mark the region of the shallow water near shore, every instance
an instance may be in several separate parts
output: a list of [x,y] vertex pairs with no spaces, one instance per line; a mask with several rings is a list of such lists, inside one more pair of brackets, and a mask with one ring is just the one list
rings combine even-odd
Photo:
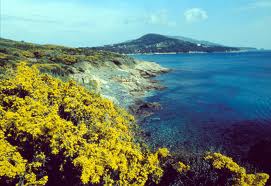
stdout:
[[156,62],[165,67],[173,69],[173,71],[155,78],[161,81],[162,85],[166,85],[167,89],[153,92],[152,96],[145,99],[148,101],[161,103],[163,109],[146,119],[142,126],[148,137],[148,142],[153,148],[164,146],[176,151],[182,149],[194,151],[203,151],[212,149],[224,151],[236,157],[242,157],[250,150],[251,146],[263,140],[270,140],[271,136],[271,52],[244,52],[240,53],[222,53],[200,54],[153,55],[133,55],[136,59]]

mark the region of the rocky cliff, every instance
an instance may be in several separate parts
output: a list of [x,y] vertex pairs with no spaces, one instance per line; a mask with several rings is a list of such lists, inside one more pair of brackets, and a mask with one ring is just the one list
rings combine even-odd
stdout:
[[74,48],[52,45],[41,45],[30,43],[20,42],[4,39],[0,39],[0,71],[3,76],[20,61],[27,61],[29,65],[37,65],[42,72],[47,73],[66,81],[72,79],[83,85],[88,89],[96,92],[112,100],[119,105],[127,108],[145,96],[148,91],[156,89],[164,89],[158,82],[151,79],[151,78],[161,73],[167,72],[168,70],[155,63],[142,61],[138,61],[130,57],[110,52],[101,51],[97,51],[90,49]]

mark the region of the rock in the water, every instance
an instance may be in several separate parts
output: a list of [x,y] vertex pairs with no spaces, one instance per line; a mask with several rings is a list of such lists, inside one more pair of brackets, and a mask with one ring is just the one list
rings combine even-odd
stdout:
[[141,119],[143,119],[153,114],[154,111],[157,111],[163,108],[162,107],[159,102],[145,102],[141,100],[139,100],[135,102],[135,104],[129,107],[130,112],[136,116],[137,117]]

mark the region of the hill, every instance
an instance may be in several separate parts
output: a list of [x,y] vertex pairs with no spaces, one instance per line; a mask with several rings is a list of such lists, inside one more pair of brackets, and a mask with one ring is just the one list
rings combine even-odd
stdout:
[[65,81],[72,79],[87,88],[95,91],[112,100],[119,105],[126,107],[133,105],[139,99],[148,91],[152,89],[162,89],[163,87],[157,82],[150,79],[150,77],[156,76],[157,74],[166,72],[168,69],[162,67],[156,63],[140,61],[134,59],[128,56],[105,51],[98,51],[87,48],[76,48],[54,45],[42,45],[24,42],[21,42],[0,38],[0,78],[4,76],[7,70],[12,69],[21,61],[27,61],[30,66],[34,65],[38,66],[40,71],[54,76]]
[[106,45],[101,47],[94,47],[91,49],[98,50],[109,51],[123,54],[140,53],[179,53],[200,52],[222,52],[239,51],[239,48],[235,47],[229,47],[205,41],[199,41],[188,38],[182,37],[175,37],[167,36],[156,34],[147,34],[137,39],[117,44],[110,45]]
[[216,43],[211,42],[203,40],[198,40],[191,38],[180,36],[166,36],[168,37],[177,39],[189,42],[196,44],[199,44],[209,46],[223,46],[223,45]]

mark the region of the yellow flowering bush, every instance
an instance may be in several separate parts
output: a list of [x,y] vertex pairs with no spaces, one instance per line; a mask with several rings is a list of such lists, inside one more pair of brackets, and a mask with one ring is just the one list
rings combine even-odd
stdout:
[[0,163],[1,161],[0,168],[0,176],[3,177],[3,176],[7,177],[12,178],[16,177],[16,175],[23,175],[25,171],[26,167],[26,161],[17,150],[17,149],[4,139],[4,134],[1,130],[0,133],[0,149],[1,147],[0,156]]
[[6,60],[8,57],[8,55],[4,53],[0,52],[0,60]]
[[190,166],[188,165],[186,165],[182,162],[178,162],[177,169],[178,172],[181,173],[186,172],[190,170]]
[[115,106],[112,102],[86,90],[84,87],[77,85],[74,81],[64,82],[45,74],[41,74],[36,67],[29,67],[24,63],[19,63],[16,71],[7,78],[0,81],[0,184],[38,185],[55,184],[66,182],[70,184],[81,184],[128,185],[143,185],[148,181],[158,182],[163,173],[159,159],[167,156],[169,152],[165,149],[160,149],[156,153],[152,153],[135,142],[132,128],[134,124],[134,118],[125,111]]
[[27,58],[34,58],[35,57],[33,53],[29,51],[25,50],[21,52],[21,55]]
[[48,176],[43,176],[41,179],[37,180],[36,174],[32,172],[31,168],[32,169],[36,167],[37,168],[41,166],[42,165],[38,162],[33,161],[32,163],[28,163],[28,161],[22,157],[16,146],[11,145],[8,141],[5,140],[4,132],[0,130],[0,150],[1,148],[0,155],[0,183],[2,182],[6,184],[10,183],[14,184],[13,181],[17,179],[19,179],[18,185],[19,184],[23,184],[23,182],[26,182],[25,185],[45,185],[48,179]]
[[211,161],[212,165],[215,169],[224,170],[226,170],[230,172],[233,176],[235,185],[242,186],[264,186],[268,179],[269,179],[269,175],[264,173],[248,174],[246,173],[246,169],[240,166],[232,160],[232,158],[225,156],[219,153],[210,153],[205,156],[205,160],[207,160]]
[[78,62],[79,57],[81,56],[77,55],[73,55],[63,54],[59,54],[51,58],[52,61],[58,62],[70,65],[70,64],[74,64],[74,63]]

